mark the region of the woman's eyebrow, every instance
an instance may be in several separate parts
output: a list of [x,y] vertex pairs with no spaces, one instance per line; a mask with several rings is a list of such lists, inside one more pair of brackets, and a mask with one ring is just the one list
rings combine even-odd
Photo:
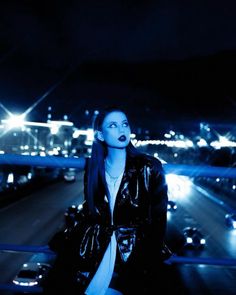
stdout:
[[117,122],[115,121],[110,121],[108,122],[104,125],[108,126],[112,124],[117,124]]

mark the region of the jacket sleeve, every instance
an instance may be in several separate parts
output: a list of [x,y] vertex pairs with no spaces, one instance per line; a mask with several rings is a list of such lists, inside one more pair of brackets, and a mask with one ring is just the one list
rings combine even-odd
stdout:
[[166,181],[165,173],[162,164],[156,159],[154,159],[154,163],[151,170],[150,181],[150,217],[149,215],[150,221],[150,235],[151,241],[150,241],[152,249],[152,255],[159,260],[162,259],[162,253],[163,247],[165,243],[165,238],[167,223],[167,211],[168,193],[168,189]]

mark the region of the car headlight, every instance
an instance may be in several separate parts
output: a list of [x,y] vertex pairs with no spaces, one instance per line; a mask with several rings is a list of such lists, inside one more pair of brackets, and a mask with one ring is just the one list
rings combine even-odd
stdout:
[[236,227],[236,221],[233,221],[232,225],[235,230]]
[[13,280],[13,283],[17,285],[19,285],[19,282],[15,280]]
[[29,282],[28,286],[33,286],[38,285],[38,282],[36,281],[32,282]]
[[192,244],[193,240],[192,238],[188,237],[186,241],[187,241],[188,244]]
[[206,243],[205,239],[201,239],[200,241],[201,245],[204,245]]

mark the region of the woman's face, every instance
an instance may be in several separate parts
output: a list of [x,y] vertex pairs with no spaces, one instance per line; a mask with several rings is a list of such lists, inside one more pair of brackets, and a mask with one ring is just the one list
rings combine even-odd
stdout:
[[126,116],[123,112],[119,111],[115,111],[110,113],[104,118],[104,119],[101,130],[99,133],[100,140],[104,141],[107,145],[108,147],[119,148],[126,148],[130,141],[130,136],[131,132],[129,124]]

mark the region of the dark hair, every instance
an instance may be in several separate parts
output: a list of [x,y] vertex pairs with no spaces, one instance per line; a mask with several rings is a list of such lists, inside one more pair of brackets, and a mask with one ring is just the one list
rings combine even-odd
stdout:
[[[87,178],[87,199],[89,208],[91,213],[95,215],[94,197],[99,190],[100,189],[101,192],[105,191],[106,186],[104,178],[104,160],[107,154],[107,149],[106,144],[98,139],[95,133],[94,140],[92,146],[92,150],[88,165]],[[122,108],[118,107],[109,107],[100,111],[94,121],[93,126],[93,131],[101,130],[102,124],[105,118],[109,113],[114,112],[121,112],[127,114]],[[130,141],[127,147],[127,155],[132,156],[136,156],[134,155],[140,154]],[[102,182],[104,190],[98,187],[100,182],[101,184]]]

